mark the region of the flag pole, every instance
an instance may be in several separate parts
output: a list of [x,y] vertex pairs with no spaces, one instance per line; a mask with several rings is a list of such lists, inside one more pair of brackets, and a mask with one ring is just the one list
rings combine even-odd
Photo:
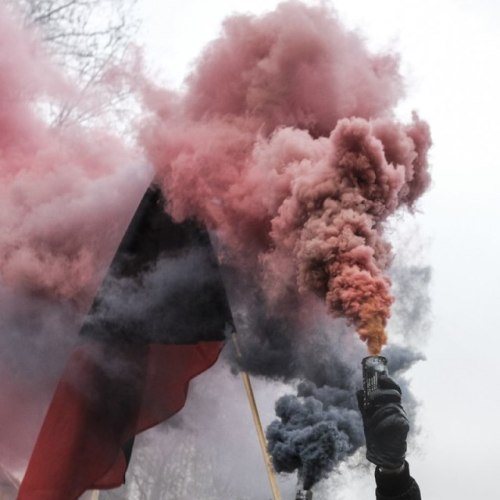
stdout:
[[[240,372],[251,411],[260,446],[264,461],[273,497],[273,500],[281,500],[281,494],[276,480],[275,473],[270,457],[267,450],[267,444],[255,398],[250,378],[247,372],[241,369]],[[243,358],[236,338],[236,334],[232,334],[232,338],[238,359]]]

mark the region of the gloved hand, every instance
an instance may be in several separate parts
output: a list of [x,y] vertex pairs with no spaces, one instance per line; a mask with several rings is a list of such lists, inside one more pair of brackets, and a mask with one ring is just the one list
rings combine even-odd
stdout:
[[367,451],[366,456],[368,460],[376,465],[385,469],[398,469],[403,465],[407,446],[406,441],[409,430],[409,423],[407,415],[401,403],[401,390],[398,384],[387,375],[381,374],[378,380],[378,388],[371,393],[365,407],[363,390],[357,391],[358,404],[363,420]]

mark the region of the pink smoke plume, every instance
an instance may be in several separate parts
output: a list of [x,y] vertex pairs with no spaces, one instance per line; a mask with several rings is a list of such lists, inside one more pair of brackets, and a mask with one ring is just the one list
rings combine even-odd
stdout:
[[62,128],[49,125],[44,117],[44,106],[78,92],[78,88],[65,79],[59,69],[52,65],[32,36],[18,26],[4,7],[0,6],[0,226],[0,279],[6,285],[25,288],[55,297],[80,300],[84,296],[88,299],[96,288],[98,274],[122,231],[134,203],[125,193],[137,199],[143,186],[137,186],[140,174],[135,174],[128,168],[136,159],[121,140],[102,130],[77,127]]
[[60,69],[51,63],[34,36],[19,26],[4,5],[0,5],[0,325],[0,372],[3,381],[0,393],[0,465],[12,471],[21,467],[33,444],[47,401],[75,332],[76,314],[69,313],[68,301],[76,309],[85,310],[94,294],[100,279],[151,176],[147,169],[138,169],[137,155],[118,138],[101,129],[73,126],[64,128],[51,126],[46,118],[48,106],[66,102],[79,92],[78,86],[66,79]]
[[177,96],[149,87],[145,93],[145,102],[155,114],[143,127],[142,143],[168,198],[172,214],[179,220],[194,216],[218,232],[234,258],[259,272],[269,300],[278,301],[293,289],[303,294],[312,291],[324,298],[331,313],[352,322],[371,353],[378,353],[386,341],[385,329],[393,300],[385,271],[391,260],[391,245],[383,239],[383,225],[387,217],[403,206],[411,208],[429,184],[427,153],[431,143],[428,126],[415,115],[408,126],[394,120],[393,110],[404,90],[395,55],[369,53],[360,37],[344,28],[326,6],[309,7],[294,1],[280,4],[275,11],[260,17],[245,15],[227,18],[221,37],[209,44],[188,80],[185,94]]

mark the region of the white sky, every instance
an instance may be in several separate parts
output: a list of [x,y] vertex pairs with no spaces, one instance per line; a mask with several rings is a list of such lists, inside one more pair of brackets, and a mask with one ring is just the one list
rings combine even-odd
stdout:
[[[497,51],[500,47],[500,1],[491,0],[338,0],[333,3],[341,18],[350,26],[359,29],[374,48],[393,48],[401,53],[403,70],[409,84],[407,101],[401,106],[402,118],[409,119],[409,110],[416,109],[431,125],[434,143],[431,156],[433,187],[420,204],[421,212],[417,218],[425,242],[423,260],[433,267],[432,297],[433,317],[432,333],[423,349],[429,359],[412,370],[413,388],[421,401],[419,449],[409,454],[413,474],[420,484],[424,500],[500,499],[496,477],[500,464],[500,393],[496,385],[500,377],[500,334],[497,327],[497,313],[500,309],[500,239],[498,218],[500,214],[500,168],[497,149],[500,145],[500,101],[497,96],[500,86],[499,58]],[[145,25],[143,36],[149,48],[149,58],[171,84],[178,85],[203,46],[218,34],[222,19],[233,12],[260,12],[270,9],[279,2],[267,0],[164,1],[142,0]],[[354,481],[335,494],[335,500],[354,500],[374,498],[373,481]]]

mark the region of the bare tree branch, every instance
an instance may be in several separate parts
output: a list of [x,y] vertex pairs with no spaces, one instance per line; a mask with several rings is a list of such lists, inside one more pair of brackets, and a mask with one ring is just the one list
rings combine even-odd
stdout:
[[[62,4],[55,7],[50,10],[43,12],[43,14],[33,18],[32,21],[35,24],[42,24],[46,21],[53,17],[57,14],[77,4],[78,0],[70,0],[70,1]],[[39,9],[42,2],[36,2],[37,9],[38,7]],[[51,1],[47,3],[52,3]]]
[[[110,89],[106,82],[106,74],[111,68],[122,66],[126,61],[131,44],[139,26],[137,19],[134,15],[135,0],[4,0],[18,11],[25,25],[36,30],[45,45],[48,52],[80,86],[80,95],[73,101],[50,107],[51,120],[54,125],[62,126],[77,122],[89,122],[103,118],[118,123],[121,116],[134,107],[127,100],[127,93],[123,90]],[[90,95],[94,102],[92,108],[79,109],[83,102],[88,102]]]

